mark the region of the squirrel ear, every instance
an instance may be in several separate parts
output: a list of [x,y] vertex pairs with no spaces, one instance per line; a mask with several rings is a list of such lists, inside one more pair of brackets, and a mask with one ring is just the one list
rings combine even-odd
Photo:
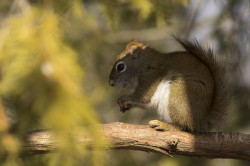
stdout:
[[134,40],[132,40],[127,44],[126,49],[127,51],[128,49],[128,52],[132,53],[138,48],[142,48],[142,44],[141,44],[137,42],[133,39]]
[[128,43],[135,42],[136,44],[136,40],[134,39],[133,39]]

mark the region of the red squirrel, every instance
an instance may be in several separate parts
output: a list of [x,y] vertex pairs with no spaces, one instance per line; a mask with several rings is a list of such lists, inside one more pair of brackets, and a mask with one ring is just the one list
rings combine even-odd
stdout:
[[132,41],[127,44],[126,48],[116,59],[110,75],[109,82],[111,86],[133,90],[132,94],[122,96],[118,99],[118,103],[122,112],[127,111],[134,107],[139,107],[143,109],[156,111],[164,122],[157,120],[150,120],[149,126],[158,130],[173,130],[196,131],[208,131],[224,116],[228,105],[229,95],[223,65],[216,60],[211,49],[203,49],[196,40],[184,40],[174,37],[179,44],[182,45],[185,51],[179,51],[168,53],[161,53],[150,47],[136,41]]

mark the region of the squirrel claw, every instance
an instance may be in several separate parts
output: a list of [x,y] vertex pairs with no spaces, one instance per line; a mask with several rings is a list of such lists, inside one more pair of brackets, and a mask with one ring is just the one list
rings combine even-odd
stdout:
[[125,112],[129,110],[132,106],[132,104],[128,103],[128,101],[127,100],[123,98],[119,98],[118,101],[118,103],[120,107],[120,111],[124,113]]
[[166,131],[173,130],[173,131],[177,130],[181,130],[181,129],[177,127],[167,123],[162,122],[158,120],[150,120],[148,124],[149,126],[150,127],[156,130],[157,131]]
[[130,109],[129,107],[120,107],[120,111],[123,113],[124,113]]

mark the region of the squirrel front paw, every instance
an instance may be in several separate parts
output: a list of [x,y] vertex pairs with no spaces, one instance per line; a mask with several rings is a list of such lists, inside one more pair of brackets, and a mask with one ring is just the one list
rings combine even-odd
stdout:
[[125,112],[132,108],[132,104],[127,100],[129,99],[127,99],[123,96],[119,98],[117,102],[118,103],[120,107],[120,111],[124,113]]

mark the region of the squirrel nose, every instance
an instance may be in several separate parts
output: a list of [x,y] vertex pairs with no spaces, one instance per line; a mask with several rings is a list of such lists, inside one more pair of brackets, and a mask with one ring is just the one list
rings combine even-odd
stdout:
[[115,84],[114,85],[114,80],[109,80],[109,82],[110,86],[114,86]]

